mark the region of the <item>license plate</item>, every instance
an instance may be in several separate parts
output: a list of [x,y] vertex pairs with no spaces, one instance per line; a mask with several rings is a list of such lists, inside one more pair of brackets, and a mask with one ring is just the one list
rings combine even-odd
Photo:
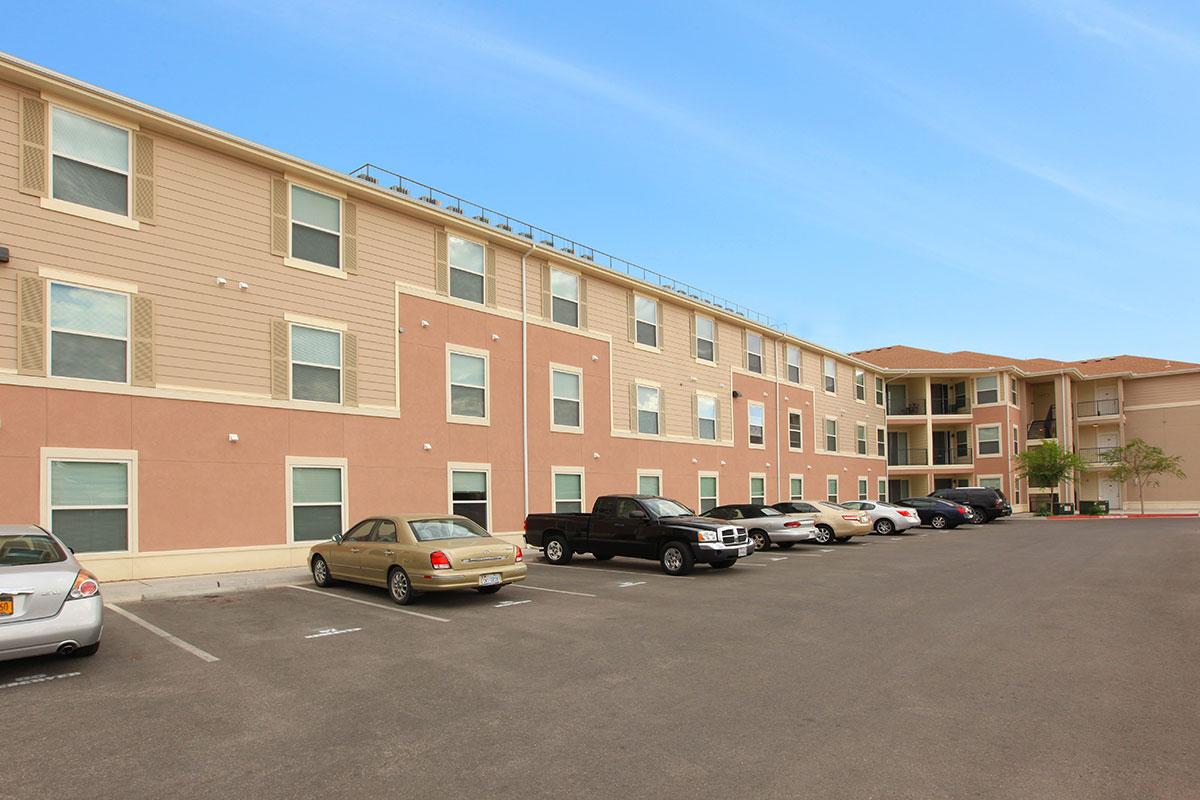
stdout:
[[744,546],[738,548],[738,556],[747,556],[748,548]]
[[0,616],[11,616],[14,612],[14,600],[12,596],[0,596]]
[[501,582],[501,575],[497,573],[493,573],[489,574],[480,575],[479,584],[481,586],[487,586],[496,585]]

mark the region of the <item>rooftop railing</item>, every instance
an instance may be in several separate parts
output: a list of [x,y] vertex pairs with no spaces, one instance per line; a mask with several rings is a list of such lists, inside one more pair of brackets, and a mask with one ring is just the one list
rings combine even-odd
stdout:
[[519,219],[372,164],[367,163],[350,173],[367,183],[463,217],[478,224],[520,236],[539,246],[581,259],[661,288],[767,327],[775,328],[776,324],[770,316],[645,267],[523,221]]
[[1076,407],[1076,414],[1080,417],[1107,416],[1118,415],[1120,406],[1118,399],[1097,399],[1099,400],[1081,401],[1077,402]]

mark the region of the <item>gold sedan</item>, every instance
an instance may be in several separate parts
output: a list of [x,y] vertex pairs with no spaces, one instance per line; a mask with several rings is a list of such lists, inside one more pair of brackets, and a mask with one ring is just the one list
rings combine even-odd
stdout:
[[308,561],[317,586],[325,587],[342,580],[387,588],[392,599],[400,605],[408,605],[419,592],[474,588],[482,594],[493,594],[508,584],[525,581],[527,571],[521,548],[495,538],[472,520],[458,515],[402,515],[370,518],[356,524],[345,534],[312,546]]

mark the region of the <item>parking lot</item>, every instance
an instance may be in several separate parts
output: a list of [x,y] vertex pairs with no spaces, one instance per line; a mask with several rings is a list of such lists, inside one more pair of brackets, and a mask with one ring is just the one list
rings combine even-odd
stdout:
[[355,586],[283,588],[208,597],[129,603],[108,611],[103,649],[93,659],[40,659],[0,664],[0,703],[8,731],[0,796],[24,799],[62,794],[119,797],[499,796],[922,798],[1180,798],[1200,795],[1200,693],[1194,677],[1200,658],[1200,522],[1192,520],[1072,522],[1005,519],[989,525],[759,553],[729,571],[700,568],[689,578],[667,578],[651,561],[578,559],[570,567],[548,567],[531,552],[528,584],[487,597],[472,593],[426,596],[405,609],[391,604],[382,591]]

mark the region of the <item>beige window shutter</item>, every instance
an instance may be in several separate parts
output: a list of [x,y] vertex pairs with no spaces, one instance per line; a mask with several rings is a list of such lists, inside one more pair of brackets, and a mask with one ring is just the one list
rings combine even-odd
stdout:
[[485,248],[485,304],[492,307],[497,306],[496,267],[496,249],[490,245]]
[[637,385],[635,383],[630,385],[629,399],[630,419],[630,428],[631,432],[638,432],[638,419],[637,396]]
[[659,435],[665,436],[667,433],[667,422],[666,393],[664,388],[659,388]]
[[156,211],[155,200],[155,142],[151,137],[140,132],[133,135],[134,155],[133,194],[133,216],[135,220],[147,224],[154,224]]
[[542,284],[541,287],[541,313],[543,318],[547,320],[552,319],[551,269],[548,263],[543,263],[541,271]]
[[19,275],[17,283],[18,328],[17,349],[17,368],[20,375],[46,376],[46,284],[42,278],[31,275]]
[[713,327],[713,336],[714,340],[713,347],[713,353],[714,363],[719,362],[720,358],[719,351],[719,341],[720,337],[719,328],[719,324],[714,318]]
[[22,193],[43,197],[48,196],[48,103],[40,98],[28,95],[21,95],[19,105],[20,148],[18,189]]
[[444,229],[440,229],[435,232],[435,287],[437,292],[444,295],[449,293],[449,284],[448,247],[447,234]]
[[697,329],[695,312],[690,314],[690,351],[692,358],[696,358],[698,353],[697,350],[696,333]]
[[351,333],[343,333],[342,337],[343,353],[343,405],[358,407],[358,367],[357,360],[358,352],[356,335]]
[[578,322],[581,329],[588,329],[588,307],[587,280],[581,276],[579,278],[579,309]]
[[285,257],[289,256],[289,249],[290,207],[288,182],[282,178],[277,177],[271,179],[271,251],[273,255]]
[[354,202],[343,201],[343,219],[342,260],[344,272],[349,275],[358,275],[357,226],[357,206]]
[[627,295],[628,317],[628,337],[631,342],[636,342],[636,327],[635,304],[635,295],[631,290]]
[[693,392],[692,399],[692,438],[699,439],[698,395]]
[[743,369],[749,370],[748,334],[750,333],[744,329],[742,331],[742,351]]
[[131,297],[132,312],[131,341],[132,356],[131,361],[131,385],[150,387],[156,385],[155,364],[155,301],[148,295],[136,294]]
[[270,324],[271,373],[271,395],[273,399],[282,400],[290,400],[290,328],[288,322],[283,319],[271,319]]

